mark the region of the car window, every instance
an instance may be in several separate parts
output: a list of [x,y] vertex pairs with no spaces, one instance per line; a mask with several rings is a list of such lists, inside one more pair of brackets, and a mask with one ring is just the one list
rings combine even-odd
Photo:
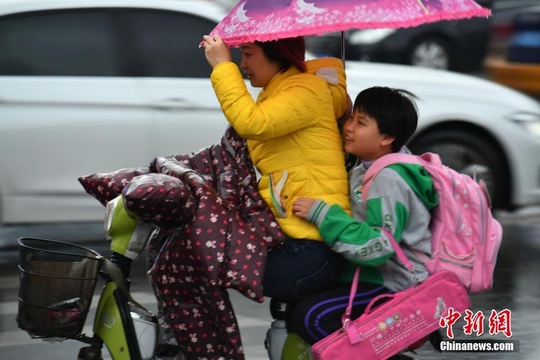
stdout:
[[215,22],[194,15],[154,10],[137,10],[126,11],[122,16],[126,32],[124,36],[136,50],[137,55],[136,64],[141,67],[137,71],[141,76],[158,77],[188,77],[193,78],[201,77],[208,78],[211,73],[211,69],[205,58],[203,49],[198,47],[203,35],[208,33],[216,26]]
[[110,14],[96,10],[72,10],[68,11],[47,11],[27,13],[14,16],[8,16],[0,18],[0,48],[2,52],[0,59],[0,75],[66,76],[118,76],[121,72],[116,57],[116,48],[113,35]]
[[[198,47],[203,35],[208,33],[218,24],[205,18],[185,13],[151,9],[111,8],[94,8],[88,9],[53,10],[25,13],[0,17],[0,48],[2,52],[0,59],[0,75],[39,76],[128,76],[208,78],[211,70],[204,56],[204,50]],[[241,55],[238,49],[232,49],[233,61],[239,64]]]

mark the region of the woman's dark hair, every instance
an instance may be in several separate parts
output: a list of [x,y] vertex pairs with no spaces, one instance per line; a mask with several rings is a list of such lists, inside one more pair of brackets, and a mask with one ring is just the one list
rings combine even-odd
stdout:
[[387,87],[371,87],[360,92],[356,98],[354,104],[354,110],[359,110],[371,117],[377,122],[380,133],[396,138],[392,144],[392,151],[397,152],[404,146],[416,130],[418,119],[418,109],[413,99],[418,99],[415,95],[408,91],[401,89],[395,89]]
[[304,37],[297,37],[293,38],[287,38],[264,42],[255,41],[255,44],[259,46],[263,49],[264,53],[269,60],[279,64],[282,71],[286,71],[291,66],[295,66],[299,71],[304,72],[306,71],[305,58],[305,44]]

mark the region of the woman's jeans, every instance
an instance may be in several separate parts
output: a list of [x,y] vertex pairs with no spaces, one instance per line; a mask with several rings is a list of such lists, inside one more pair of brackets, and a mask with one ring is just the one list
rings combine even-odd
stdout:
[[338,276],[345,266],[345,260],[338,254],[333,252],[324,241],[319,241],[287,238],[282,246],[269,252],[266,262],[265,272],[262,283],[264,295],[268,297],[285,298],[307,296],[327,289],[335,285]]

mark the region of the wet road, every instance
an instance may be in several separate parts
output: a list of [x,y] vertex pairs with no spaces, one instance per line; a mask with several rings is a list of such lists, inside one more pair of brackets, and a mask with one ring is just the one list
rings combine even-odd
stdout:
[[[535,209],[521,214],[502,214],[498,216],[503,225],[505,233],[497,264],[493,289],[484,293],[471,295],[471,312],[485,315],[484,326],[484,335],[478,337],[474,331],[472,335],[463,334],[462,327],[465,323],[460,320],[453,328],[456,339],[469,340],[511,340],[520,350],[508,353],[496,352],[487,353],[471,352],[462,353],[450,352],[441,354],[437,353],[429,346],[422,347],[414,357],[419,360],[452,359],[540,359],[540,260],[540,211]],[[83,345],[75,341],[67,341],[60,343],[50,343],[32,339],[23,331],[17,328],[16,322],[18,281],[17,260],[15,256],[8,257],[0,253],[0,353],[2,359],[51,360],[75,359],[79,348]],[[238,293],[233,291],[231,297],[236,309],[248,360],[258,360],[267,359],[263,343],[265,334],[270,322],[268,303],[259,304],[242,297]],[[134,297],[150,309],[155,309],[155,302],[145,278],[142,264],[134,269],[134,280],[132,286]],[[509,339],[501,332],[495,335],[488,335],[489,323],[488,319],[492,311],[500,312],[506,309],[511,311],[510,323],[512,335]],[[101,241],[96,249],[104,254],[108,253],[106,245]],[[84,332],[90,333],[92,329],[88,325]]]

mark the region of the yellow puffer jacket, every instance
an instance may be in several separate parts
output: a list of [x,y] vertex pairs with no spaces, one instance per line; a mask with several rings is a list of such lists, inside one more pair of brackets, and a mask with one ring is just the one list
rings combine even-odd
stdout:
[[284,72],[276,74],[263,89],[255,102],[248,92],[238,67],[233,62],[224,62],[215,67],[211,75],[212,84],[226,118],[240,136],[246,139],[251,159],[262,176],[259,182],[260,193],[269,205],[283,230],[289,237],[321,240],[318,230],[314,225],[292,214],[292,206],[297,197],[308,197],[319,198],[330,204],[337,204],[349,212],[348,184],[341,138],[336,120],[345,112],[347,104],[346,79],[342,62],[335,58],[325,58],[305,62],[309,70],[303,74],[293,66]]

